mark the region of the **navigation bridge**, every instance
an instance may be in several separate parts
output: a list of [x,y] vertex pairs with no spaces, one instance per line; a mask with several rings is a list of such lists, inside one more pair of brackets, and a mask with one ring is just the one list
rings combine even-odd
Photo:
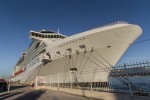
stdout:
[[38,40],[42,39],[46,39],[46,38],[50,39],[54,39],[54,38],[58,39],[62,39],[68,37],[62,34],[58,33],[57,33],[53,31],[49,31],[43,30],[39,32],[34,31],[30,31],[29,35],[31,39],[38,39]]

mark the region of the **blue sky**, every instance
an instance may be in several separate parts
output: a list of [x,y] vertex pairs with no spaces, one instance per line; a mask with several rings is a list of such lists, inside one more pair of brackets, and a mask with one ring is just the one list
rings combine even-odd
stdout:
[[[32,30],[38,31],[44,29],[51,29],[55,31],[59,28],[61,33],[68,35],[70,35],[85,31],[94,27],[106,24],[120,20],[127,21],[130,23],[139,25],[143,29],[143,33],[141,37],[136,41],[139,41],[150,38],[150,0],[0,0],[0,76],[8,76],[11,74],[13,66],[15,65],[22,52],[27,48],[31,41],[28,36],[29,31]],[[137,44],[131,46],[124,55],[119,62],[120,63],[136,61],[140,59],[143,60],[150,59],[150,41]]]

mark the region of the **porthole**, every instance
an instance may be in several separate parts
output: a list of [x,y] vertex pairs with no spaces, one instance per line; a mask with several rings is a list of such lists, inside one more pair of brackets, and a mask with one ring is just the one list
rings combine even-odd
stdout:
[[112,46],[107,46],[107,48],[110,48]]

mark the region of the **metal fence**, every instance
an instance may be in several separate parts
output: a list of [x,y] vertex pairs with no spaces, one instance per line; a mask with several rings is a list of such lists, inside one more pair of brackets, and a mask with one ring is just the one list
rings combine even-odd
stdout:
[[142,62],[141,62],[129,64],[125,64],[118,66],[113,67],[112,70],[109,71],[109,73],[103,70],[89,71],[85,71],[81,73],[77,73],[77,71],[72,71],[65,73],[61,73],[53,75],[43,76],[37,76],[36,78],[35,85],[38,86],[48,86],[62,88],[73,88],[84,89],[94,91],[108,92],[117,93],[122,93],[134,95],[149,96],[150,96],[150,62],[146,61]]

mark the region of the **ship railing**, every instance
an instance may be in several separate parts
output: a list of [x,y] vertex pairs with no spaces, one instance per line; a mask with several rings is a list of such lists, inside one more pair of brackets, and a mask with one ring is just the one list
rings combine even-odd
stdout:
[[98,26],[92,29],[102,28],[101,27],[109,26],[117,24],[128,24],[128,22],[124,21],[117,21],[112,23],[111,23],[99,26]]
[[[114,69],[110,70],[110,72],[109,73],[101,69],[94,71],[85,71],[80,73],[76,73],[72,71],[65,73],[61,73],[52,75],[42,76],[36,76],[35,86],[44,86],[61,88],[80,89],[85,90],[102,92],[119,93],[134,95],[145,96],[150,96],[150,62],[146,61],[142,62],[141,62],[130,64],[124,64],[117,66],[115,66],[115,71]],[[116,70],[120,72],[122,74],[117,73]],[[120,82],[124,80],[125,82]]]

